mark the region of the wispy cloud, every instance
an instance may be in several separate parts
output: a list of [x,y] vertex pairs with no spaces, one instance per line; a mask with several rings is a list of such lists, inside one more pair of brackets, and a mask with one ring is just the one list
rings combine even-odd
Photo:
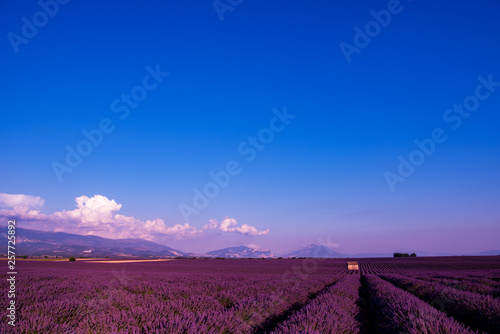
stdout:
[[256,244],[250,243],[252,244],[247,244],[243,245],[254,250],[262,250],[262,248]]
[[340,243],[332,241],[331,235],[326,236],[326,240],[323,239],[323,237],[318,237],[316,241],[317,241],[319,245],[328,247],[329,248],[340,248]]
[[13,208],[17,206],[22,205],[26,206],[30,208],[41,208],[45,201],[41,197],[21,194],[14,194],[0,193],[0,206],[3,207]]

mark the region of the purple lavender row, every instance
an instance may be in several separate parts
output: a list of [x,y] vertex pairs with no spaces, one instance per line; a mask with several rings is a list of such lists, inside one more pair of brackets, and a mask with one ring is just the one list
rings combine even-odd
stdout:
[[495,270],[476,270],[472,272],[468,271],[459,270],[455,270],[447,271],[438,270],[436,271],[424,271],[426,272],[419,271],[405,272],[401,272],[401,274],[411,274],[411,276],[424,277],[431,277],[437,279],[453,279],[461,281],[469,281],[482,284],[496,288],[500,288],[500,282],[498,278]]
[[459,274],[446,276],[441,275],[437,276],[426,274],[420,274],[413,277],[416,278],[421,279],[425,281],[432,282],[437,282],[456,289],[459,290],[472,292],[484,295],[489,295],[496,298],[500,298],[500,287],[496,287],[498,282],[481,277],[459,276]]
[[359,333],[361,324],[356,319],[359,313],[359,308],[357,304],[359,294],[360,282],[359,276],[353,275],[348,275],[339,282],[328,288],[300,310],[291,315],[286,321],[278,326],[272,333],[278,334],[321,333]]
[[374,275],[366,275],[361,278],[366,285],[370,299],[370,310],[374,318],[374,322],[378,333],[407,333],[411,334],[432,333],[448,333],[452,334],[465,333],[475,333],[453,319],[440,312],[418,298],[407,292],[402,290]]
[[[227,274],[223,273],[211,274],[149,273],[133,272],[118,274],[107,271],[77,270],[46,271],[25,269],[23,275],[19,276],[18,309],[16,329],[25,333],[219,333],[249,333],[262,322],[268,318],[281,314],[295,303],[305,302],[309,294],[319,291],[334,279],[331,274],[315,274],[302,281],[297,287],[292,286],[282,279],[282,275],[270,274]],[[3,321],[0,325],[0,333],[8,329]],[[1,289],[0,298],[4,297],[6,289]]]
[[401,288],[411,293],[458,320],[474,329],[492,334],[500,333],[500,300],[487,295],[481,295],[473,292],[463,291],[448,287],[438,282],[431,282],[399,275],[381,275],[381,277]]

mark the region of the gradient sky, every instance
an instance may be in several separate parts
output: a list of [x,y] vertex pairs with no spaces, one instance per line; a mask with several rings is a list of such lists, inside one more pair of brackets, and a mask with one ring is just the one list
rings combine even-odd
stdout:
[[[0,167],[0,216],[19,216],[19,226],[111,236],[145,237],[185,251],[205,252],[217,248],[250,244],[284,253],[313,242],[332,245],[342,253],[407,251],[416,250],[461,253],[500,249],[500,131],[500,2],[492,0],[446,2],[404,0],[398,5],[393,1],[244,1],[219,15],[211,1],[68,1],[46,22],[37,1],[0,1],[0,86],[0,150],[3,158]],[[201,210],[186,222],[178,207],[183,203],[193,207],[194,188],[202,190],[211,179],[208,173],[221,171],[234,159],[242,170]],[[61,182],[54,171],[54,161],[65,164],[67,146],[75,149],[85,137],[81,132],[98,128],[103,119],[109,119],[113,129],[71,173],[63,173]],[[398,173],[399,156],[407,159],[417,147],[414,141],[427,139],[439,127],[446,137],[403,182],[398,182],[391,191],[384,173]],[[119,99],[142,83],[148,67],[170,73],[125,117]],[[284,108],[295,117],[259,151],[251,162],[237,148],[249,149],[248,137],[259,135]],[[370,32],[373,37],[346,60],[340,43],[355,46],[355,28],[375,27],[371,13],[389,8],[394,10],[389,23]],[[480,102],[458,126],[458,113],[447,114],[447,110],[465,102]],[[35,16],[40,26],[36,34],[23,26]],[[483,100],[474,97],[481,78],[498,83],[478,88]]]

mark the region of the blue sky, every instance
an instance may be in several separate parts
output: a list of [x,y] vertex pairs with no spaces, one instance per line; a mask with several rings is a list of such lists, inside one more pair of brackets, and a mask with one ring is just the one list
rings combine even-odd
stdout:
[[[1,100],[0,105],[0,149],[4,158],[0,168],[0,193],[5,194],[0,204],[4,217],[15,214],[28,227],[112,236],[126,217],[133,228],[114,236],[146,237],[183,250],[203,251],[248,243],[284,253],[306,244],[329,240],[345,253],[411,250],[470,252],[500,248],[496,237],[499,233],[500,143],[499,127],[500,87],[481,87],[480,92],[488,95],[456,130],[443,118],[446,110],[474,95],[481,78],[500,83],[500,3],[493,1],[438,3],[430,1],[281,2],[245,1],[224,12],[221,20],[212,2],[69,1],[38,27],[34,37],[23,37],[23,20],[44,19],[38,2],[0,1]],[[193,188],[201,189],[212,180],[208,173],[221,171],[234,159],[242,170],[201,210],[186,221],[178,207],[182,204],[193,206]],[[400,155],[406,160],[417,147],[414,141],[428,139],[436,128],[443,129],[446,136],[404,182],[389,186],[384,173],[397,173]],[[81,131],[97,129],[104,118],[113,127],[71,173],[63,173],[61,183],[53,168],[54,161],[65,165],[67,145],[73,149],[86,138]],[[239,145],[268,128],[277,111],[295,115],[250,162],[238,150]],[[143,84],[148,68],[168,73],[124,119],[110,105]],[[368,44],[351,55],[349,63],[339,45],[345,42],[355,47],[355,27],[366,33],[366,25],[375,20],[370,11],[379,12],[393,7],[390,22],[372,33]],[[254,235],[246,230],[223,230],[225,216],[236,221],[238,229],[244,224],[269,234]],[[82,204],[82,212],[75,212],[75,198],[98,196],[100,205]],[[41,197],[43,204],[23,196],[29,209],[20,209],[12,193]],[[219,222],[213,229],[202,229],[213,218]],[[192,235],[176,235],[176,231],[192,231]],[[158,218],[156,228],[144,226]],[[28,212],[35,209],[42,218]]]

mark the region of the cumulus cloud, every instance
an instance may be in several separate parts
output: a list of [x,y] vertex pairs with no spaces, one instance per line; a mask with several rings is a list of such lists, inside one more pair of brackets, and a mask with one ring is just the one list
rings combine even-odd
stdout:
[[31,208],[41,208],[45,201],[41,197],[21,194],[14,194],[0,193],[0,207],[13,208],[17,206],[23,206]]
[[96,195],[92,197],[80,196],[75,198],[76,209],[70,210],[65,210],[48,214],[44,214],[34,208],[42,207],[44,200],[39,197],[23,195],[0,194],[0,205],[10,208],[0,210],[0,217],[15,218],[23,222],[22,227],[51,231],[72,233],[86,235],[94,235],[112,239],[131,238],[138,238],[161,242],[171,238],[178,240],[200,237],[205,230],[217,230],[223,232],[232,232],[252,236],[267,235],[270,230],[258,231],[255,227],[244,224],[239,226],[235,219],[226,217],[221,223],[213,219],[200,229],[186,223],[182,224],[168,225],[160,218],[144,221],[131,216],[126,216],[118,213],[123,206],[114,200],[101,195]]
[[218,225],[219,227],[219,222],[217,220],[213,219],[212,219],[205,225],[204,225],[202,229],[204,230],[209,229],[217,229]]
[[[76,206],[75,210],[65,210],[47,215],[32,209],[27,205],[22,203],[14,206],[9,210],[0,210],[0,217],[16,217],[24,223],[22,227],[88,235],[94,235],[109,238],[141,238],[150,240],[159,241],[166,237],[172,237],[177,240],[199,236],[200,232],[194,227],[188,224],[169,226],[160,218],[143,221],[134,217],[116,213],[121,209],[122,205],[101,195],[96,195],[92,197],[82,196],[75,198]],[[43,199],[38,200],[29,202],[32,206],[37,203],[43,203]],[[9,196],[4,196],[12,204],[18,203]]]
[[232,232],[239,233],[244,235],[257,236],[265,235],[269,234],[269,229],[264,230],[260,231],[253,226],[247,224],[243,224],[238,228],[238,222],[233,218],[226,217],[225,219],[220,222],[212,218],[202,229],[213,229],[218,230],[224,232]]

